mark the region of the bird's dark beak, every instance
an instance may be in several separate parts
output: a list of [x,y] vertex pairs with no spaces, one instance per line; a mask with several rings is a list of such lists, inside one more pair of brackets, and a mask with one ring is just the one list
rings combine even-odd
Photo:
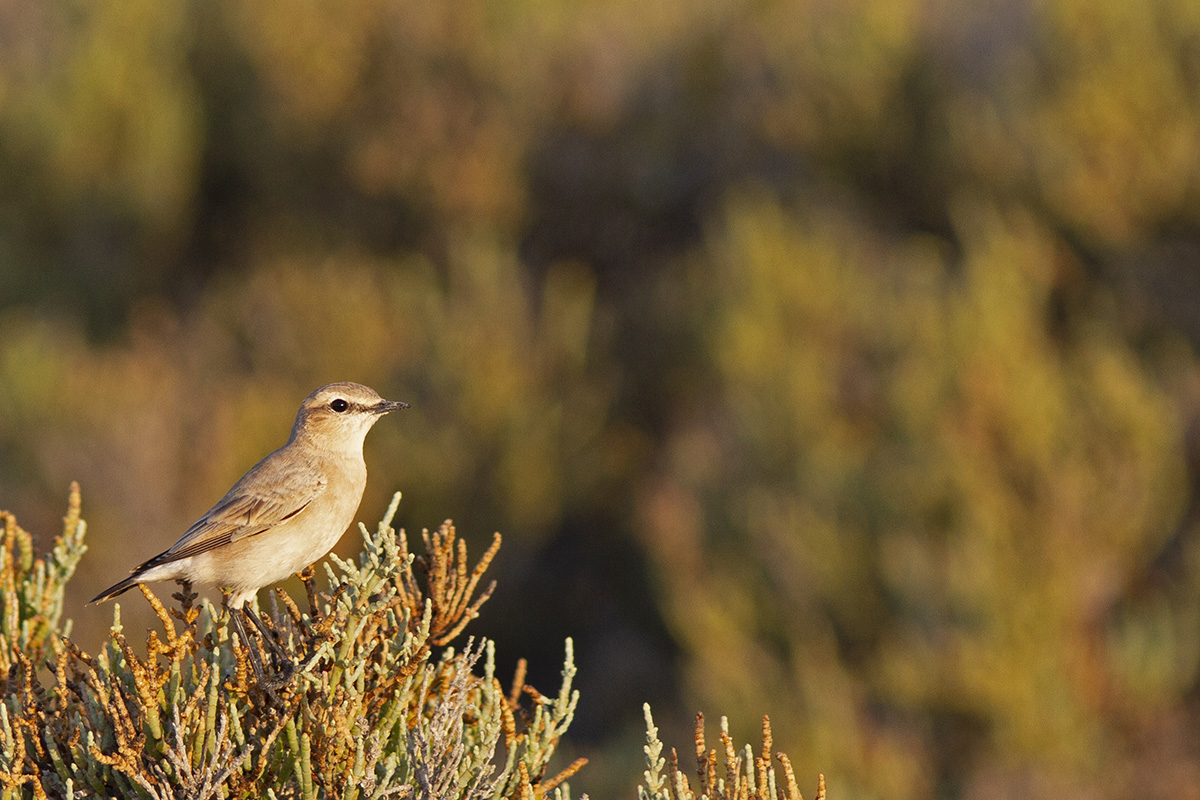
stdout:
[[410,408],[409,404],[397,401],[390,401],[384,400],[371,407],[372,411],[379,415],[387,414],[393,411]]

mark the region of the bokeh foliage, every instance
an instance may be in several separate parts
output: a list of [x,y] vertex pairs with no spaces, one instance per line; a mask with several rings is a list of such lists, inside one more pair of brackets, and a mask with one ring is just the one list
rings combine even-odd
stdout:
[[[781,0],[690,3],[354,0],[336,5],[219,2],[0,4],[0,496],[35,530],[50,530],[68,480],[90,487],[93,548],[68,607],[170,542],[246,468],[285,438],[298,399],[326,380],[358,379],[414,406],[370,434],[368,509],[399,486],[416,521],[456,515],[467,530],[505,529],[511,549],[488,634],[546,664],[564,634],[579,637],[585,693],[578,727],[595,755],[628,751],[646,698],[677,741],[697,707],[720,708],[738,725],[766,714],[801,775],[823,769],[847,795],[894,797],[1148,793],[1193,793],[1200,731],[1200,542],[1195,527],[1200,210],[1200,13],[1186,0],[955,4],[925,0]],[[594,795],[631,790],[629,764],[580,778]],[[81,609],[77,636],[100,640],[108,620]]]

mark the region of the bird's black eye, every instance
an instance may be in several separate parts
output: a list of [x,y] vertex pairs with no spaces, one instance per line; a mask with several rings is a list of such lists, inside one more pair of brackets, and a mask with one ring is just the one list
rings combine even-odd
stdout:
[[330,403],[331,409],[338,413],[345,412],[349,407],[349,403],[345,400],[341,398],[337,398]]

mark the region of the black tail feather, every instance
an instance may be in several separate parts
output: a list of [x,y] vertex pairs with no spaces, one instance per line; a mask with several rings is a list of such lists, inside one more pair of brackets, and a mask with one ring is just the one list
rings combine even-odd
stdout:
[[90,605],[109,600],[121,594],[137,585],[140,581],[141,570],[139,570],[126,578],[103,591],[89,601],[86,605]]
[[90,605],[111,599],[132,588],[143,581],[142,577],[148,569],[173,559],[167,557],[169,553],[162,553],[145,561],[134,568],[129,576],[101,592],[85,605]]

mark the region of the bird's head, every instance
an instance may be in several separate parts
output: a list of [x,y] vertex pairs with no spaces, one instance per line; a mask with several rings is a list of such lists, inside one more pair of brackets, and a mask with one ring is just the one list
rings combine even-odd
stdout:
[[367,386],[350,382],[341,382],[322,386],[305,398],[296,417],[291,438],[303,436],[313,439],[328,449],[339,450],[360,448],[367,432],[379,418],[392,411],[409,407],[407,403],[385,400],[375,391]]

